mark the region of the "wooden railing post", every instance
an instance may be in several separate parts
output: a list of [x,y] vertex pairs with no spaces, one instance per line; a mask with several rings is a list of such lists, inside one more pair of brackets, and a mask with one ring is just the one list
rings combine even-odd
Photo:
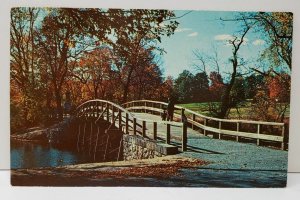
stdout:
[[[194,114],[192,114],[192,121],[195,122],[196,120],[196,115]],[[192,123],[192,128],[194,131],[194,123]]]
[[281,134],[283,138],[281,146],[282,151],[283,150],[285,150],[285,125],[283,125],[282,128],[282,133]]
[[112,122],[114,126],[115,124],[115,119],[114,121],[115,117],[115,108],[116,107],[112,106],[112,113],[111,124]]
[[136,135],[136,118],[134,116],[133,121],[133,134]]
[[221,130],[222,127],[221,126],[221,121],[219,121],[219,132],[220,130],[219,135],[219,139],[221,139],[221,132],[220,134]]
[[119,129],[120,130],[122,130],[122,112],[119,108],[118,115]]
[[187,151],[187,123],[183,123],[182,132],[182,151]]
[[184,118],[184,113],[185,109],[183,107],[181,110],[181,122],[183,122]]
[[100,117],[99,116],[99,106],[97,101],[96,103],[96,118]]
[[145,137],[146,135],[146,121],[143,121],[142,124],[142,136]]
[[[259,137],[260,132],[260,128],[261,128],[260,124],[257,124],[257,133]],[[257,143],[258,147],[260,144],[260,140],[261,139],[257,138]]]
[[171,128],[170,124],[167,124],[167,128],[166,141],[167,144],[170,144],[170,128]]
[[156,140],[157,140],[157,122],[153,122],[153,139]]
[[[240,128],[240,124],[241,123],[237,122],[237,132],[239,132]],[[239,142],[239,136],[237,134],[236,139],[236,141]]]
[[106,116],[108,123],[109,121],[109,105],[110,104],[106,103],[106,110],[107,108],[106,113],[107,116]]
[[[152,108],[154,108],[154,103],[152,102],[151,106],[152,104]],[[151,114],[154,114],[154,111],[152,109]]]
[[[208,125],[207,124],[207,120],[208,119],[204,118],[204,126]],[[207,135],[206,132],[205,128],[204,131],[203,130],[205,137]]]
[[129,116],[127,112],[126,114],[125,126],[125,130],[126,134],[129,134],[129,122],[128,124],[129,120]]

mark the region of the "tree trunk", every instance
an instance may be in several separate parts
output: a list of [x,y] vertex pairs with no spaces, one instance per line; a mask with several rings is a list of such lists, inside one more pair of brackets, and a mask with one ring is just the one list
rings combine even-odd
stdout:
[[130,71],[129,71],[126,83],[124,86],[123,98],[122,103],[126,103],[127,101],[128,94],[131,78],[131,76],[133,71],[133,67],[131,67]]
[[56,88],[55,93],[56,107],[59,119],[61,119],[63,115],[62,103],[62,99],[61,94],[59,89],[57,89]]
[[230,93],[232,88],[234,84],[236,75],[238,62],[236,56],[232,62],[233,66],[233,73],[231,75],[231,79],[229,84],[226,88],[224,95],[222,99],[221,107],[220,111],[218,115],[219,118],[225,118],[227,115],[230,108]]

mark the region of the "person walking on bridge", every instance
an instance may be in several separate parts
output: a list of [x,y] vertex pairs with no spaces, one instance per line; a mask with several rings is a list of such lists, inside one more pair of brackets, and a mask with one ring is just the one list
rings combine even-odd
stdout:
[[173,121],[174,112],[175,108],[175,106],[174,102],[172,98],[168,98],[167,113],[167,121]]

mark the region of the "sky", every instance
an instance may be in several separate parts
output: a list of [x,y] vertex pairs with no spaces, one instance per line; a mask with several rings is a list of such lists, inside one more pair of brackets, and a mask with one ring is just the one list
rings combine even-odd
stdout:
[[[162,62],[163,60],[162,68],[164,76],[172,75],[175,79],[182,71],[186,69],[194,73],[200,72],[192,65],[199,63],[193,54],[193,50],[199,49],[198,50],[209,56],[213,55],[213,46],[217,50],[220,61],[219,64],[221,65],[220,70],[222,74],[228,74],[232,68],[229,62],[229,60],[232,54],[232,46],[228,45],[228,41],[233,35],[240,36],[241,24],[238,22],[224,22],[219,18],[228,19],[232,19],[238,12],[229,12],[193,11],[176,20],[179,24],[173,35],[169,37],[163,37],[162,39],[161,46],[167,53],[162,56]],[[261,34],[251,31],[247,33],[244,44],[241,48],[239,52],[240,57],[243,57],[249,64],[254,66],[256,61],[259,57],[261,53],[266,47],[266,40]],[[175,11],[176,16],[181,16],[189,11]],[[207,68],[207,72],[214,71],[216,68],[212,66]]]

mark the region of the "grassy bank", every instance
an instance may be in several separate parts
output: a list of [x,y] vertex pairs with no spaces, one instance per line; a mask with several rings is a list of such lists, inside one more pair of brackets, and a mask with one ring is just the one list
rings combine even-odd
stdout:
[[[239,105],[238,109],[234,108],[233,108],[230,110],[228,118],[233,119],[255,119],[256,117],[254,112],[253,111],[253,106],[251,102],[251,100],[248,100],[240,105]],[[178,104],[176,105],[181,106],[187,109],[189,109],[198,113],[201,114],[208,116],[212,116],[212,114],[209,110],[209,102],[204,102],[202,103],[192,103],[182,104]],[[286,113],[285,111],[285,116],[288,117],[289,117],[290,113],[290,108],[288,107]],[[220,104],[220,102],[211,102],[217,106],[221,105]]]

